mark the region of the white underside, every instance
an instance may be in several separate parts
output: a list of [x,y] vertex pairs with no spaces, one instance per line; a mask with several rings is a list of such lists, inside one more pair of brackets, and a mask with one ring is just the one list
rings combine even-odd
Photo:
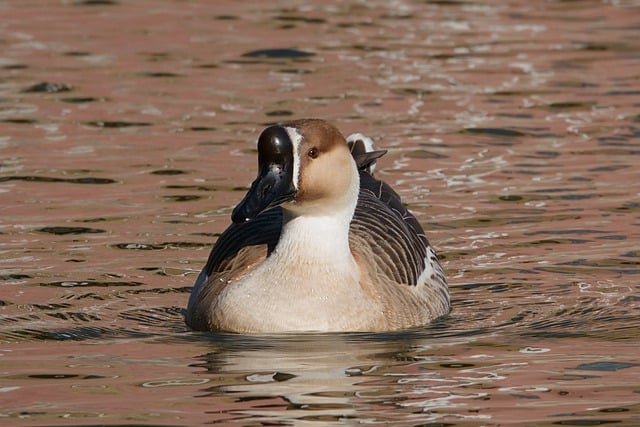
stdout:
[[265,261],[232,286],[227,287],[220,296],[219,303],[233,329],[256,332],[297,331],[325,331],[362,330],[370,328],[371,322],[380,317],[380,308],[361,287],[359,270],[349,250],[348,235],[348,221],[334,217],[319,216],[309,217],[296,217],[287,223],[277,247]]

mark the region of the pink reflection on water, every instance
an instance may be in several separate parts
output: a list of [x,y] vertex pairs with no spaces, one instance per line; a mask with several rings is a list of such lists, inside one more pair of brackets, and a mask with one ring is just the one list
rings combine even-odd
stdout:
[[[0,58],[0,323],[3,413],[15,425],[61,425],[129,422],[186,425],[225,420],[244,422],[393,422],[404,425],[439,422],[480,425],[620,420],[622,426],[637,423],[638,235],[638,150],[636,5],[632,2],[551,2],[544,6],[516,0],[506,3],[343,3],[269,5],[259,2],[122,2],[88,6],[78,2],[39,4],[16,2],[0,6],[3,49]],[[255,174],[255,138],[266,123],[295,117],[323,117],[336,123],[345,134],[358,131],[371,135],[389,153],[379,164],[378,175],[394,185],[424,225],[443,258],[452,286],[454,310],[449,318],[427,330],[389,339],[299,338],[243,342],[241,337],[203,337],[189,333],[181,320],[189,289],[217,236],[229,223],[229,212]],[[294,49],[314,55],[296,58],[242,56],[258,49]],[[66,84],[72,90],[56,93],[25,93],[25,89],[42,82]]]

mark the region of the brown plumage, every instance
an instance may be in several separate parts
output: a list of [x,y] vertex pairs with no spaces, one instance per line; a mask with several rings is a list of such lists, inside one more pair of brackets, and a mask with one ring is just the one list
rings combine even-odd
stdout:
[[383,155],[385,151],[373,151],[366,137],[360,135],[350,136],[348,144],[336,128],[321,120],[308,119],[286,123],[266,129],[259,138],[259,173],[246,197],[234,210],[234,222],[218,239],[196,283],[189,302],[186,323],[196,330],[215,330],[248,333],[297,331],[387,331],[423,325],[449,312],[449,297],[445,275],[419,223],[401,202],[400,197],[385,183],[374,178],[372,172],[376,159]]

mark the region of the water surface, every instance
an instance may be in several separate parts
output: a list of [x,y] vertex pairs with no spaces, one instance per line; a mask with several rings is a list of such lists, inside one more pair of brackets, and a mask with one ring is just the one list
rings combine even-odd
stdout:
[[[640,173],[640,43],[638,39],[640,9],[634,1],[464,2],[453,1],[343,2],[167,2],[135,1],[6,2],[0,6],[0,346],[0,416],[10,426],[261,424],[334,425],[389,423],[396,425],[640,425]],[[266,124],[298,117],[324,117],[346,133],[365,132],[390,152],[379,162],[377,174],[395,187],[419,219],[440,255],[452,286],[452,315],[420,330],[388,334],[287,335],[254,337],[193,333],[183,325],[183,312],[193,281],[255,173],[255,140]]]

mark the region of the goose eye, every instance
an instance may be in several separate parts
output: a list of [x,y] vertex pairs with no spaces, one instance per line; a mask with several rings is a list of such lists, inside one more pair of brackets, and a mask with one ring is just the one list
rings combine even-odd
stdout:
[[307,154],[308,154],[309,157],[313,159],[317,158],[319,153],[317,148],[315,147],[313,147],[309,149]]

